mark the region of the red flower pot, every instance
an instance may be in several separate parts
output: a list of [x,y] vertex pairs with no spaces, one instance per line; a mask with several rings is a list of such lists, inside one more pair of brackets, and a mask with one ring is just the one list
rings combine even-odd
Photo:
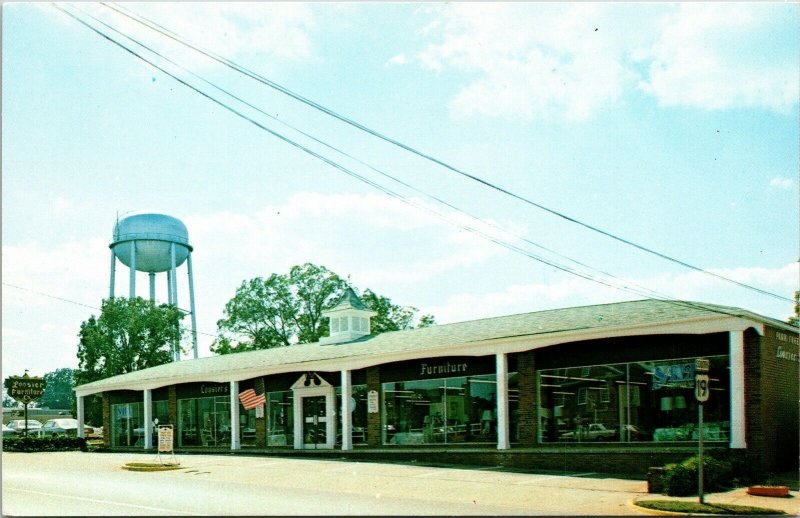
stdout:
[[789,490],[787,486],[752,486],[747,488],[747,493],[751,495],[757,496],[780,497],[787,497],[789,494]]

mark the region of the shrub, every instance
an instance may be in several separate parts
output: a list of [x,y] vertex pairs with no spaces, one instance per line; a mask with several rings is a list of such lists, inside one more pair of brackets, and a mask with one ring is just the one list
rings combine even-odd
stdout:
[[[698,491],[698,457],[694,456],[678,464],[670,464],[665,466],[664,483],[664,491],[671,496],[683,496],[696,495]],[[703,471],[704,491],[717,491],[731,487],[733,480],[733,470],[730,462],[723,460],[719,460],[711,456],[704,456]]]
[[51,437],[15,436],[13,437],[3,437],[3,451],[28,452],[57,451],[73,451],[75,450],[88,451],[85,438],[62,436]]

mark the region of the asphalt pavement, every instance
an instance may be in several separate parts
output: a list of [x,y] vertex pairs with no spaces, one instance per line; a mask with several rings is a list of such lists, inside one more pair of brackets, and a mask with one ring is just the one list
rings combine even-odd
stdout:
[[[31,454],[2,452],[2,510],[4,516],[43,515],[55,516],[220,515],[567,515],[641,515],[646,513],[632,504],[636,499],[662,497],[646,494],[646,481],[616,478],[595,473],[538,474],[509,472],[490,468],[433,467],[412,465],[231,455],[178,455],[181,469],[173,471],[133,472],[121,469],[126,462],[153,462],[153,454],[117,453],[51,452]],[[774,505],[737,501],[742,504],[783,509]],[[730,498],[742,499],[741,495],[733,494]]]

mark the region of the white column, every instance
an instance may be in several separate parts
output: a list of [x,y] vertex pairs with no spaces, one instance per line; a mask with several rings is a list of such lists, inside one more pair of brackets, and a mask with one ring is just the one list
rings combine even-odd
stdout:
[[144,421],[143,425],[144,429],[144,449],[151,449],[153,446],[153,436],[152,432],[153,430],[152,401],[152,389],[144,389],[144,400],[143,404],[144,408]]
[[731,423],[730,448],[746,448],[745,425],[746,425],[745,406],[744,348],[744,333],[740,331],[729,331],[730,382],[730,413]]
[[509,431],[508,408],[508,379],[507,356],[503,353],[498,353],[496,357],[497,411],[497,433],[498,435],[497,450],[503,450],[509,449]]
[[231,427],[231,450],[238,450],[241,448],[240,439],[240,422],[239,401],[238,397],[239,391],[239,381],[230,381],[230,387]]
[[352,391],[351,374],[351,370],[343,370],[341,373],[341,389],[342,435],[342,450],[353,450],[352,435],[352,414],[353,408],[351,408]]
[[78,437],[85,438],[84,423],[84,396],[77,396],[77,411],[78,429],[77,431]]

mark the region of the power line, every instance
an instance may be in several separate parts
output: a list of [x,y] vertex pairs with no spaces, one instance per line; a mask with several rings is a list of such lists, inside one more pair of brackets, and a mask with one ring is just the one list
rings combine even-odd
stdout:
[[379,132],[322,105],[209,50],[204,49],[189,42],[181,36],[153,21],[126,8],[111,3],[101,2],[102,5],[191,49],[225,65],[238,72],[349,125],[453,172],[489,188],[575,224],[642,251],[687,268],[762,294],[784,301],[793,302],[790,298],[738,281],[691,264],[612,233],[553,209],[465,171],[444,161]]
[[[3,286],[5,286],[28,292],[41,296],[64,302],[99,311],[102,311],[102,308],[90,305],[73,300],[57,296],[30,288],[25,287],[5,282],[1,282]],[[197,331],[197,333],[216,338],[219,338],[219,335]],[[190,328],[180,325],[180,329],[188,332],[192,332]]]
[[[638,290],[637,295],[654,296],[658,298],[669,298],[655,291],[632,282],[621,279],[614,275],[569,257],[524,237],[516,235],[489,221],[483,220],[436,196],[430,194],[353,156],[274,116],[225,89],[195,73],[135,38],[121,31],[81,9],[73,6],[77,10],[130,41],[175,66],[206,84],[276,122],[288,127],[319,144],[362,165],[379,174],[393,181],[476,221],[500,231],[540,249],[558,256],[569,261],[607,277],[633,285]],[[437,215],[443,218],[447,218],[438,212]]]
[[[616,286],[587,274],[535,255],[528,251],[506,242],[468,226],[455,223],[436,211],[426,207],[415,204],[401,195],[347,168],[269,128],[252,118],[237,110],[175,75],[116,40],[77,16],[52,3],[52,6],[63,12],[105,39],[165,74],[216,104],[285,142],[345,173],[383,192],[388,195],[417,208],[431,213],[464,230],[475,233],[499,245],[557,269],[605,286],[643,296],[642,292],[629,286]],[[660,300],[682,306],[709,309],[704,306],[669,298],[662,298]],[[647,298],[653,298],[648,295],[643,295]]]

